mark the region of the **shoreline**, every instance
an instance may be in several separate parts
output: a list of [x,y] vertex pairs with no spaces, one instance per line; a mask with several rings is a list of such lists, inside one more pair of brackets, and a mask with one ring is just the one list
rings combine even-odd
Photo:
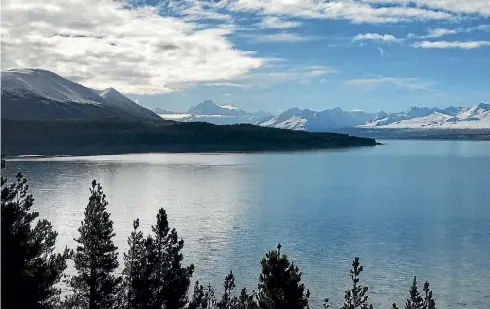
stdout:
[[330,147],[308,148],[275,149],[239,150],[197,150],[182,150],[174,149],[176,150],[158,151],[145,150],[137,151],[107,151],[95,153],[96,152],[75,152],[68,154],[51,153],[37,154],[18,154],[10,155],[6,154],[5,159],[8,161],[13,161],[12,158],[16,161],[27,161],[39,159],[54,158],[86,157],[93,156],[131,155],[148,154],[204,154],[202,155],[211,154],[256,154],[273,153],[278,154],[301,153],[331,151],[338,151],[342,152],[351,150],[356,148],[380,146],[385,144],[377,142],[373,145],[358,145],[352,146]]

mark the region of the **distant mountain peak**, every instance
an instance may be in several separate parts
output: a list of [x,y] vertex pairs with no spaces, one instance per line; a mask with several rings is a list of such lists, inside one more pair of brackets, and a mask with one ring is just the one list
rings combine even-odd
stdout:
[[188,113],[195,115],[212,115],[235,116],[244,116],[248,114],[246,112],[235,107],[230,105],[223,105],[223,106],[215,104],[212,100],[205,100],[196,106],[189,109]]
[[119,94],[121,93],[114,88],[110,87],[108,88],[107,88],[101,91],[101,93],[115,93]]
[[129,99],[121,93],[115,89],[111,87],[105,89],[100,92],[100,96],[104,97],[105,98],[111,97],[116,98],[116,97],[121,98],[125,97],[123,98]]
[[482,102],[480,103],[475,107],[486,110],[490,110],[490,104],[489,104]]
[[156,107],[152,110],[157,114],[178,114],[175,112],[171,111],[158,107]]

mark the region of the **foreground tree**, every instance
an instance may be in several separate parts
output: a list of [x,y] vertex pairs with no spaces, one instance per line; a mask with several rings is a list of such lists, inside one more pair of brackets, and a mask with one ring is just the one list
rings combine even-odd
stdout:
[[194,290],[191,300],[187,309],[259,309],[256,300],[256,296],[254,291],[250,296],[245,288],[242,289],[238,297],[232,295],[235,286],[233,273],[231,271],[226,277],[223,285],[224,291],[220,301],[216,301],[215,291],[210,285],[206,288],[199,284],[199,280],[195,283]]
[[346,291],[344,298],[345,301],[343,307],[340,309],[371,309],[374,307],[368,303],[368,296],[366,295],[369,287],[364,287],[359,284],[360,279],[360,275],[363,270],[363,266],[360,265],[360,261],[357,256],[352,263],[352,268],[350,271],[350,276],[353,284],[351,289]]
[[278,243],[277,250],[269,251],[261,261],[262,269],[259,279],[258,305],[262,309],[303,309],[308,308],[309,295],[309,291],[305,291],[304,285],[301,281],[301,273],[298,267],[289,261],[286,255],[281,255],[281,245]]
[[255,300],[255,294],[248,295],[247,291],[244,287],[241,291],[239,297],[233,296],[233,291],[235,287],[235,279],[234,275],[231,270],[230,272],[226,277],[223,285],[224,291],[221,301],[217,303],[218,309],[254,309],[258,308],[257,302]]
[[139,226],[139,218],[133,222],[133,230],[128,239],[128,252],[124,254],[123,284],[124,288],[125,308],[142,308],[140,304],[146,303],[140,292],[146,283],[143,272],[145,264],[145,250],[143,234],[142,232],[138,230]]
[[[25,309],[38,308],[54,308],[59,301],[61,290],[55,286],[60,281],[67,266],[66,261],[69,256],[69,252],[66,248],[62,254],[54,254],[56,239],[58,234],[53,230],[50,222],[46,220],[40,220],[34,225],[34,221],[38,218],[39,214],[30,210],[33,205],[34,199],[28,192],[27,180],[19,173],[13,183],[8,185],[5,177],[1,176],[1,259],[2,263],[1,284],[1,308],[21,308]],[[6,164],[2,156],[1,163],[2,172]]]
[[214,290],[210,284],[205,288],[201,285],[200,285],[199,281],[195,281],[193,294],[188,306],[188,309],[217,309],[217,303]]
[[[138,270],[139,274],[134,274],[134,278],[142,278],[137,284],[133,285],[134,300],[132,303],[132,308],[169,309],[177,309],[184,308],[188,303],[188,292],[190,281],[194,268],[192,264],[186,267],[182,267],[183,256],[181,252],[185,242],[179,238],[175,229],[170,230],[169,224],[165,210],[162,207],[157,214],[157,224],[152,227],[153,235],[148,236],[144,241],[144,256],[142,260],[141,270]],[[134,272],[134,270],[125,269],[126,273]]]
[[230,272],[225,278],[224,285],[223,283],[224,291],[221,301],[219,302],[218,303],[218,308],[221,309],[229,309],[234,308],[234,306],[238,303],[238,299],[235,297],[233,297],[232,293],[235,287],[236,287],[235,282],[235,278],[231,270]]
[[253,290],[252,294],[248,294],[248,293],[245,287],[241,291],[240,295],[238,298],[238,302],[236,306],[234,307],[237,309],[258,309],[257,296]]
[[85,216],[78,230],[80,234],[79,238],[75,239],[78,244],[74,258],[75,266],[78,274],[72,277],[69,284],[73,291],[73,295],[70,296],[67,303],[76,308],[101,309],[120,308],[121,298],[117,296],[120,292],[121,277],[113,274],[118,267],[117,252],[117,248],[112,240],[115,235],[113,228],[113,223],[107,210],[108,203],[101,187],[94,179],[91,186],[89,202],[85,210]]
[[423,290],[425,294],[425,298],[420,294],[418,290],[416,277],[414,277],[412,285],[410,291],[410,298],[406,302],[405,309],[435,309],[435,302],[432,295],[432,292],[429,287],[429,282],[426,281],[424,285]]

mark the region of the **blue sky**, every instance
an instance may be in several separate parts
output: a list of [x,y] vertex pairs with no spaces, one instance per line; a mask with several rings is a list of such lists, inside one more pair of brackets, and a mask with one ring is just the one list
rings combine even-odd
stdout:
[[[114,87],[147,107],[159,107],[182,112],[208,98],[219,104],[231,104],[248,111],[263,110],[277,113],[294,106],[319,110],[338,106],[344,109],[399,111],[410,106],[427,106],[472,105],[482,102],[490,102],[490,0],[415,0],[236,0],[134,1],[121,4],[108,0],[75,1],[70,4],[60,0],[48,1],[57,9],[24,21],[16,2],[9,0],[2,10],[2,20],[8,20],[2,34],[2,68],[25,66],[46,68],[94,88]],[[53,33],[46,30],[50,26],[63,34],[53,39]],[[91,16],[90,23],[78,16],[85,11]],[[29,52],[18,52],[23,42]],[[22,22],[26,22],[30,27],[16,27]]]

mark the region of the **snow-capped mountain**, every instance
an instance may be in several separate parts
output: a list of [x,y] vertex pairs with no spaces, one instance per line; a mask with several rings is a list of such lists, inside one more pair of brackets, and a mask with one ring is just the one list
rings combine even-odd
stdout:
[[188,114],[195,115],[210,115],[233,116],[244,116],[248,113],[233,106],[227,105],[218,105],[210,100],[206,100],[196,106],[189,109]]
[[207,122],[220,125],[238,124],[242,123],[253,124],[260,123],[272,117],[273,115],[269,113],[260,111],[258,112],[249,113],[230,105],[218,105],[210,100],[206,100],[194,107],[190,108],[188,112],[180,114],[178,113],[159,113],[159,116],[165,119],[186,122]]
[[394,113],[388,113],[381,111],[374,113],[368,113],[361,111],[345,111],[339,108],[330,109],[320,112],[304,109],[292,108],[281,114],[258,124],[263,126],[299,130],[314,131],[314,132],[356,127],[363,128],[390,129],[452,129],[490,129],[490,104],[481,103],[470,108],[458,107],[450,107],[442,109],[438,108],[416,107],[412,107],[402,112]]
[[109,88],[100,92],[100,96],[105,99],[108,104],[121,109],[131,114],[141,118],[154,119],[160,119],[160,117],[152,111],[136,103],[125,96],[113,88]]
[[354,127],[365,123],[370,120],[375,118],[378,114],[371,113],[367,113],[358,110],[352,111],[345,111],[337,107],[333,109],[329,109],[319,112],[306,109],[292,108],[279,115],[261,123],[259,125],[270,127],[283,128],[296,130],[317,131],[324,131],[330,129],[334,129],[348,127]]
[[399,113],[389,114],[383,118],[374,119],[360,126],[364,128],[396,128],[435,129],[490,129],[490,104],[481,103],[469,108],[457,107],[450,107],[443,109],[436,108],[430,109],[411,108],[404,112]]
[[132,101],[113,89],[109,89],[99,92],[69,80],[49,71],[40,69],[13,69],[2,71],[1,78],[2,118],[7,119],[56,119],[79,118],[83,119],[106,118],[117,118],[130,120],[143,119],[160,119],[157,115]]
[[157,114],[177,114],[176,112],[168,111],[170,110],[163,109],[159,107],[155,107],[152,111]]
[[35,69],[29,69],[14,69],[2,71],[1,76],[1,89],[15,95],[22,97],[35,96],[59,102],[87,103],[90,104],[100,104],[104,101],[96,92],[79,84],[73,82],[47,70]]

